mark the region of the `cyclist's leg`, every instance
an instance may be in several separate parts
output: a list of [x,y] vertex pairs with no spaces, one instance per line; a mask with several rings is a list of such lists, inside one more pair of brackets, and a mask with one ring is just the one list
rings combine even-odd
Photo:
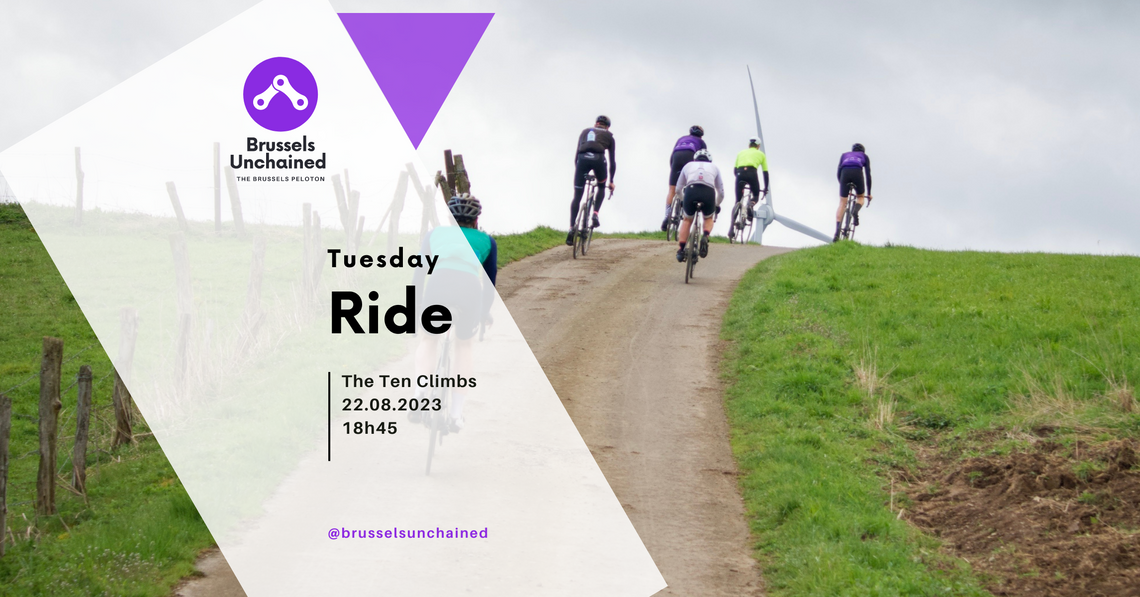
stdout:
[[[746,186],[748,186],[748,180],[747,173],[741,168],[736,168],[734,173],[735,175],[735,198],[736,204],[740,203],[743,197],[743,193]],[[753,190],[753,194],[755,194],[755,190]]]
[[593,167],[593,171],[597,182],[594,198],[593,207],[593,218],[592,223],[593,227],[597,227],[601,224],[598,219],[598,214],[605,196],[605,192],[607,181],[606,161],[601,157]]
[[571,206],[570,215],[570,226],[568,235],[566,241],[567,245],[573,245],[574,230],[577,224],[577,218],[582,196],[584,191],[587,168],[582,159],[576,161],[574,180],[574,193]]

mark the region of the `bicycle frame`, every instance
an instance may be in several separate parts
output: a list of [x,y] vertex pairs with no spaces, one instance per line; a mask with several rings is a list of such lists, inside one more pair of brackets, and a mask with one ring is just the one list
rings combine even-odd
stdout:
[[844,218],[843,224],[841,230],[841,238],[844,239],[854,240],[855,225],[854,222],[854,207],[857,203],[857,196],[854,185],[849,183],[848,186],[848,193],[846,206],[843,218]]
[[591,217],[594,210],[594,200],[597,190],[597,184],[596,177],[592,174],[587,174],[585,182],[582,199],[580,203],[577,221],[574,233],[573,256],[576,260],[580,252],[583,257],[587,253],[592,237]]
[[702,205],[698,202],[697,209],[694,215],[686,246],[686,253],[685,284],[695,275],[695,266],[698,260],[699,245],[703,235],[703,223],[704,217],[701,209]]

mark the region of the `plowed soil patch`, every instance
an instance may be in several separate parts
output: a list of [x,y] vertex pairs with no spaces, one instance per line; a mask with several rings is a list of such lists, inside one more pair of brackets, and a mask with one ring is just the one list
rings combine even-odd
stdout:
[[996,595],[1071,596],[1140,596],[1140,470],[1136,469],[1139,441],[1116,441],[1090,446],[1080,443],[1070,449],[1045,441],[1037,443],[1034,451],[956,461],[932,458],[922,478],[907,491],[914,505],[905,516],[918,527],[943,539],[945,549],[968,561],[987,582],[987,588]]

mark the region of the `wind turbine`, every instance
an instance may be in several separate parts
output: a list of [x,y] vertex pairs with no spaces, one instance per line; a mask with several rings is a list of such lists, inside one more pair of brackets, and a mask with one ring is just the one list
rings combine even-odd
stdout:
[[[812,237],[827,243],[832,243],[832,236],[823,233],[784,216],[776,214],[773,205],[773,193],[769,190],[764,203],[758,204],[754,211],[755,228],[750,242],[761,244],[764,231],[772,222],[776,221],[793,230]],[[754,106],[758,138],[761,151],[768,155],[763,136],[754,86],[749,67],[747,67]]]

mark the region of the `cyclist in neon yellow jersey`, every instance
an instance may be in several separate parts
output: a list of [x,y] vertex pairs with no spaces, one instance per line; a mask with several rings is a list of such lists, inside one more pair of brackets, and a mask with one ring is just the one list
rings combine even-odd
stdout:
[[[455,335],[455,374],[469,377],[472,373],[472,341],[480,322],[491,323],[490,311],[495,295],[494,285],[497,273],[497,245],[494,238],[478,229],[478,218],[481,213],[481,203],[474,197],[464,194],[448,200],[448,207],[459,226],[441,226],[432,230],[423,240],[421,253],[438,256],[437,268],[425,285],[426,275],[422,267],[417,269],[414,280],[418,295],[416,303],[418,310],[428,305],[446,306],[452,315],[452,331]],[[430,374],[437,359],[439,336],[424,333],[416,352],[415,367],[417,376]],[[451,431],[457,432],[464,427],[463,408],[467,391],[458,388],[453,392],[449,415]],[[422,412],[412,411],[407,418],[414,423],[423,421]],[[415,397],[422,400],[426,396],[427,388],[416,389]]]
[[[749,187],[753,197],[748,207],[748,217],[750,221],[753,216],[753,208],[756,204],[767,192],[769,184],[769,176],[766,155],[759,149],[760,145],[758,139],[750,139],[748,147],[738,153],[734,168],[736,180],[736,203],[739,204],[742,199],[744,188]],[[763,190],[759,186],[758,169],[762,170],[764,183]]]

